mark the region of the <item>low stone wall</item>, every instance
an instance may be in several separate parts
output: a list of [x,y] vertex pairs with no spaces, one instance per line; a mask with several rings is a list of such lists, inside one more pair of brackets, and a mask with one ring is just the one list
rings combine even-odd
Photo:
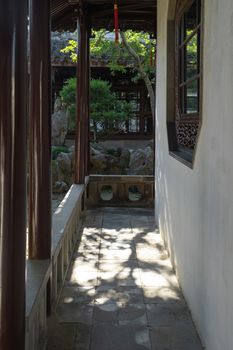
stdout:
[[83,199],[85,195],[85,185],[73,185],[53,215],[52,234],[52,243],[51,260],[39,261],[27,261],[27,268],[26,297],[26,350],[43,350],[46,346],[46,341],[47,315],[50,309],[54,307],[57,303],[75,245],[78,238],[79,228],[81,224],[82,208]]
[[104,207],[111,206],[144,207],[151,208],[154,206],[154,176],[146,176],[124,175],[120,176],[114,175],[90,175],[89,182],[87,192],[87,207],[106,206]]

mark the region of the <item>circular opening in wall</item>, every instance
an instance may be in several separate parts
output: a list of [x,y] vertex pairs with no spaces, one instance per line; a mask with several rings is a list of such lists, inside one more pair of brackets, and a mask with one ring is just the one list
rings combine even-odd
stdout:
[[136,186],[131,186],[129,187],[128,198],[131,201],[139,201],[142,197],[142,195],[139,190],[137,186],[135,185]]
[[108,185],[104,185],[104,187],[103,185],[100,192],[100,196],[103,201],[109,201],[113,199],[113,191],[112,186]]

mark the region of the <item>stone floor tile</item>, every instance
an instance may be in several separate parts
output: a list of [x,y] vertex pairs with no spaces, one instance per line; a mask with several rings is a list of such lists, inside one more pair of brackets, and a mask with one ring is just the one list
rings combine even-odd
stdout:
[[164,272],[160,273],[159,271],[154,271],[150,269],[148,270],[143,269],[139,268],[140,277],[142,286],[149,287],[169,287],[173,289],[178,288],[178,284],[177,279],[175,275],[171,275]]
[[120,271],[113,270],[111,271],[99,271],[98,274],[98,285],[124,286],[140,286],[141,284],[139,272],[140,271],[136,268],[132,270],[130,267],[126,267]]
[[120,325],[134,325],[134,324],[147,326],[147,317],[146,308],[144,304],[127,304],[119,308],[119,317],[118,315]]
[[89,260],[85,259],[82,257],[76,258],[76,259],[72,261],[71,266],[69,272],[71,272],[73,268],[79,268],[80,270],[87,271],[96,271],[98,268],[99,264],[98,260],[98,256],[93,257],[95,258]]
[[179,289],[180,288],[158,287],[148,287],[142,286],[142,290],[144,301],[147,304],[171,303],[181,302],[185,302],[183,298],[182,294]]
[[149,333],[148,329],[144,326],[137,326],[139,325],[131,326],[121,326],[102,324],[98,324],[93,327],[92,336],[91,346],[90,350],[150,350],[151,348],[150,342]]
[[75,270],[75,273],[80,274],[78,273],[83,273],[86,271],[97,271],[98,269],[98,265],[99,265],[97,260],[83,261],[77,259],[77,260],[72,261],[71,265],[70,266],[70,270],[69,268],[70,276]]
[[[102,208],[96,216],[94,211],[89,211],[78,242],[56,312],[56,328],[58,333],[49,337],[50,350],[177,350],[198,350],[202,349],[187,307],[180,290],[176,277],[160,236],[153,221],[153,210],[120,208]],[[61,331],[60,325],[65,326]],[[151,347],[150,338],[153,342]]]
[[102,304],[98,305],[97,303],[94,307],[93,319],[93,323],[95,324],[100,323],[110,323],[117,324],[118,322],[118,314],[119,306],[115,303],[105,303],[107,304]]
[[117,234],[109,234],[103,233],[101,237],[101,245],[111,246],[111,244],[116,243],[131,243],[134,247],[135,245],[134,236],[131,232],[129,233],[125,232],[127,233]]
[[98,241],[94,240],[90,240],[90,239],[88,240],[82,240],[78,246],[77,249],[79,251],[83,251],[83,250],[87,251],[91,250],[91,251],[95,250],[98,251],[100,246],[100,240]]
[[103,223],[102,230],[103,233],[116,233],[120,234],[122,232],[129,233],[133,232],[132,231],[130,223],[126,222],[117,221],[113,220],[115,221],[111,221],[108,223]]
[[193,325],[191,324],[186,325],[185,323],[181,323],[170,327],[159,327],[153,328],[150,332],[151,339],[152,343],[152,350],[203,350],[200,340],[197,334]]
[[65,286],[62,291],[60,299],[60,302],[65,303],[76,303],[89,304],[94,303],[96,290],[95,291],[95,287],[81,287]]
[[[101,232],[100,228],[96,227],[95,226],[91,227],[84,226],[82,230],[81,235],[82,239],[84,237],[91,237],[89,236],[96,238],[100,237]],[[86,225],[85,223],[84,225]]]
[[146,225],[141,225],[136,224],[132,225],[132,231],[134,234],[141,235],[145,235],[151,233],[149,234],[153,233],[153,234],[158,231],[155,230],[157,230],[155,226],[150,224]]
[[82,271],[75,269],[74,268],[71,272],[70,277],[68,274],[68,277],[66,281],[66,285],[75,285],[81,287],[89,287],[96,286],[97,284],[97,280],[98,274],[97,270],[93,271]]
[[77,323],[76,326],[76,333],[74,350],[89,350],[91,338],[91,327],[87,325],[81,323]]
[[129,260],[136,259],[136,254],[134,250],[135,249],[124,249],[118,250],[120,249],[114,249],[102,248],[100,251],[100,259],[103,260]]
[[74,324],[61,324],[54,318],[50,318],[48,321],[47,341],[47,345],[46,350],[73,350],[75,349],[76,329],[76,325]]
[[191,323],[191,317],[187,307],[188,306],[181,302],[176,302],[178,303],[174,303],[152,304],[147,304],[146,307],[148,319],[148,323],[150,326],[163,327],[173,326],[179,322],[181,321],[182,322]]
[[108,235],[119,236],[129,234],[133,235],[132,229],[130,225],[127,227],[116,227],[113,223],[112,228],[108,228],[102,227],[102,232],[101,230],[102,235]]
[[163,272],[171,275],[175,275],[175,273],[172,265],[170,259],[158,259],[156,260],[152,260],[144,261],[138,260],[138,264],[139,268],[146,271],[150,270],[151,271],[157,271],[163,273]]
[[154,232],[150,232],[144,233],[142,232],[134,233],[135,236],[134,241],[137,243],[145,243],[149,244],[153,246],[154,245],[161,245],[162,248],[163,244],[163,241],[161,237],[162,236],[158,234],[153,231]]
[[84,251],[74,252],[73,259],[74,260],[79,259],[85,261],[98,260],[99,256],[99,250],[97,251],[98,250],[92,251],[86,251],[82,250]]
[[81,323],[85,324],[90,325],[92,324],[93,310],[94,306],[85,304],[81,305],[78,303],[73,303],[67,304],[63,303],[59,303],[59,304],[56,310],[56,314],[59,320],[59,322],[64,323]]
[[97,215],[99,216],[92,215],[91,217],[91,215],[86,217],[84,223],[86,228],[100,228],[102,225],[103,219],[102,215]]
[[82,244],[78,247],[77,248],[77,253],[82,253],[93,254],[97,255],[99,254],[99,250],[100,244],[99,244],[96,246],[84,244]]
[[132,286],[123,286],[111,288],[108,287],[110,286],[101,286],[96,288],[95,302],[98,304],[117,303],[118,305],[135,304],[137,303],[142,304],[143,302],[143,296],[142,291],[140,288]]
[[129,272],[133,272],[134,270],[138,268],[138,264],[136,260],[99,260],[98,269],[101,272],[113,271],[117,273],[123,272],[125,271],[129,273]]
[[119,239],[119,238],[115,240],[108,240],[102,239],[101,242],[100,247],[100,251],[107,248],[110,249],[130,249],[135,250],[135,246],[133,240],[127,240]]
[[136,244],[136,252],[138,260],[144,262],[151,261],[155,261],[161,259],[166,259],[168,256],[167,252],[165,250],[161,249],[156,246],[151,246],[148,244],[144,244],[138,243],[140,244]]

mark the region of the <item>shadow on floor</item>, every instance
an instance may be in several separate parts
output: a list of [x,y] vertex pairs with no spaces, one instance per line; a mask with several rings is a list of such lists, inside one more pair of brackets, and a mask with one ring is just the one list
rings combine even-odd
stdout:
[[202,350],[201,344],[192,321],[190,313],[181,292],[174,272],[160,236],[156,228],[152,210],[118,208],[87,211],[79,242],[78,242],[56,312],[49,320],[47,350],[164,350]]

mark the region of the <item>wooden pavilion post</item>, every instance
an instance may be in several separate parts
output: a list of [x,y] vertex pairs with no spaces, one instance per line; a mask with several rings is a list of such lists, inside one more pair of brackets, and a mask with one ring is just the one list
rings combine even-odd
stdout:
[[24,350],[25,342],[25,283],[26,217],[26,128],[27,106],[27,25],[28,11],[27,0],[0,0],[0,98],[0,260],[0,350]]
[[77,23],[78,33],[78,50],[77,73],[77,120],[76,143],[76,156],[75,179],[75,183],[79,184],[83,184],[85,180],[85,175],[89,174],[88,173],[88,167],[89,159],[88,155],[89,151],[89,82],[89,34],[87,22],[87,17],[85,9],[82,2],[80,2],[79,7],[78,19]]
[[29,145],[29,159],[30,163],[29,186],[29,259],[46,259],[50,258],[51,252],[51,71],[50,48],[51,41],[50,16],[50,0],[30,0],[30,88]]
[[87,37],[87,42],[86,53],[87,55],[86,64],[87,78],[86,76],[87,84],[87,89],[86,108],[87,106],[86,115],[86,161],[85,165],[86,165],[85,171],[85,175],[89,177],[90,171],[90,72],[90,38],[91,30],[92,29],[88,28]]

